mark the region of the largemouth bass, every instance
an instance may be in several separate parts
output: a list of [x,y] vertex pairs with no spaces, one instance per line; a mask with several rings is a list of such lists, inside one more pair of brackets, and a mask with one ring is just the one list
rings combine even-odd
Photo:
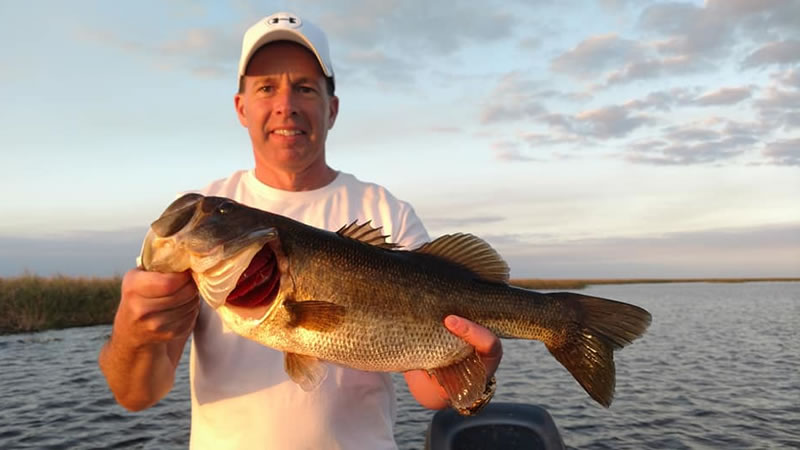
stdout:
[[190,270],[204,300],[214,308],[228,327],[239,335],[284,352],[288,376],[306,390],[314,389],[326,376],[326,361],[366,371],[402,372],[421,368],[436,377],[450,397],[451,406],[463,412],[481,398],[487,383],[486,371],[474,348],[448,331],[442,321],[452,313],[480,324],[502,338],[539,339],[595,401],[608,408],[612,400],[616,378],[613,353],[643,334],[651,321],[650,313],[636,306],[606,299],[565,292],[544,294],[508,286],[509,266],[487,243],[469,234],[445,235],[414,250],[399,250],[368,223],[346,225],[336,232],[321,230],[273,213],[250,208],[226,198],[187,194],[174,201],[152,225],[143,245],[142,265],[147,271],[174,272]]

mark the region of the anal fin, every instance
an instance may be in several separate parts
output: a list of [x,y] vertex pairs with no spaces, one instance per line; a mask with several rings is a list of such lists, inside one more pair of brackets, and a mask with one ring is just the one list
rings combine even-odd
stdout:
[[483,363],[474,351],[464,359],[456,363],[449,366],[433,369],[428,372],[434,375],[439,383],[444,389],[448,395],[451,406],[459,410],[467,409],[473,405],[483,394],[486,388],[487,383],[487,379],[485,367]]
[[291,353],[285,353],[285,370],[291,379],[300,386],[305,391],[311,391],[320,385],[327,375],[327,365],[315,357]]

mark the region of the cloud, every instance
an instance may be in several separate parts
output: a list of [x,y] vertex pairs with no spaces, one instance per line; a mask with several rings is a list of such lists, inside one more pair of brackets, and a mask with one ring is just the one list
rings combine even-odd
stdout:
[[487,95],[487,99],[480,112],[480,123],[486,124],[515,121],[527,118],[533,118],[546,114],[546,109],[540,101],[540,87],[538,83],[525,77],[520,72],[514,71],[502,75],[498,80],[493,90]]
[[702,5],[680,2],[652,2],[644,7],[638,19],[638,29],[646,38],[638,42],[611,35],[602,35],[588,38],[573,49],[557,57],[553,62],[554,70],[588,74],[602,74],[605,82],[597,84],[599,88],[668,76],[692,74],[717,70],[719,63],[736,54],[749,51],[749,56],[744,58],[748,67],[766,64],[790,64],[798,58],[795,36],[800,36],[796,23],[800,22],[800,3],[769,0],[754,2],[746,0],[708,0]]
[[385,51],[374,49],[364,50],[354,49],[344,54],[342,58],[337,61],[337,64],[343,63],[347,71],[354,71],[357,66],[359,71],[366,71],[379,80],[386,83],[398,82],[409,83],[413,81],[416,67],[414,64],[400,58],[388,55]]
[[692,277],[800,277],[800,223],[790,223],[741,228],[723,228],[632,237],[614,237],[593,239],[557,240],[552,238],[517,235],[507,236],[486,236],[510,265],[513,277],[569,278],[638,277]]
[[545,108],[540,103],[533,101],[527,101],[521,97],[519,99],[510,101],[509,103],[494,103],[484,106],[480,114],[480,120],[481,124],[488,124],[515,121],[526,118],[534,118],[540,116],[546,112]]
[[541,47],[543,42],[543,38],[537,37],[528,37],[520,40],[518,44],[520,48],[527,50],[536,50]]
[[623,137],[639,127],[652,121],[652,119],[644,115],[632,115],[629,109],[622,106],[613,105],[607,107],[578,113],[572,121],[573,131],[580,135],[596,137],[606,139]]
[[685,165],[726,163],[755,149],[757,144],[767,130],[763,129],[763,125],[756,125],[722,119],[713,118],[687,126],[673,126],[662,129],[660,136],[635,141],[630,143],[624,157],[628,162],[656,165]]
[[590,37],[580,42],[577,46],[553,59],[550,67],[555,71],[569,74],[581,78],[589,77],[601,72],[608,67],[641,57],[644,53],[636,41],[619,38],[615,33]]
[[768,134],[775,129],[774,125],[764,121],[740,121],[728,119],[717,119],[710,122],[712,124],[722,124],[721,130],[724,135],[747,135],[760,140],[764,136]]
[[[714,141],[691,143],[665,143],[661,145],[649,145],[645,147],[635,144],[630,147],[635,151],[629,153],[626,159],[631,162],[658,165],[687,165],[717,163],[729,160],[741,155],[752,148],[757,141],[750,137],[743,136],[739,137],[729,137]],[[653,144],[653,140],[648,143]]]
[[513,36],[513,30],[522,22],[508,8],[508,3],[497,1],[486,1],[483,8],[474,8],[467,4],[461,5],[420,0],[377,2],[365,0],[347,0],[337,2],[336,8],[320,16],[318,22],[328,33],[333,41],[342,41],[352,48],[374,48],[378,42],[405,49],[403,53],[418,55],[425,53],[440,55],[450,54],[471,43],[482,43],[501,40]]
[[767,158],[767,164],[787,166],[800,166],[800,138],[796,138],[792,139],[788,139],[775,141],[766,144],[762,154]]
[[539,161],[543,160],[524,155],[520,149],[520,144],[516,142],[504,141],[492,143],[492,149],[497,160],[504,161],[528,162]]
[[702,106],[723,105],[729,105],[738,103],[750,97],[751,95],[751,87],[739,87],[737,88],[722,88],[702,95],[696,99],[695,103]]
[[611,86],[639,80],[644,80],[656,78],[668,75],[689,74],[703,71],[712,68],[712,64],[705,59],[686,55],[678,55],[664,58],[653,58],[629,62],[619,69],[611,72],[607,75],[605,82],[605,86]]
[[623,104],[624,107],[636,110],[655,110],[667,112],[678,106],[686,106],[691,104],[698,95],[698,88],[685,88],[674,88],[667,90],[655,91],[648,94],[643,98],[629,101]]
[[506,217],[496,216],[472,216],[470,217],[436,217],[426,218],[425,221],[426,226],[433,229],[464,229],[474,225],[496,223],[502,222],[506,220]]
[[789,70],[775,74],[773,74],[773,78],[780,84],[786,87],[792,88],[800,90],[800,68],[794,68],[796,69]]
[[766,44],[750,54],[742,63],[742,67],[750,67],[777,64],[781,65],[794,64],[800,62],[800,40],[789,40],[783,41],[773,42]]
[[[508,2],[490,0],[484,3],[482,8],[475,8],[468,4],[457,4],[419,0],[378,2],[365,0],[344,0],[336,3],[336,8],[324,8],[314,19],[327,33],[332,43],[332,51],[335,60],[341,55],[343,70],[379,80],[388,72],[381,69],[379,64],[363,65],[346,55],[353,53],[359,54],[380,51],[392,56],[396,64],[400,62],[417,70],[431,66],[430,62],[451,56],[469,46],[486,44],[515,38],[517,28],[524,22],[511,10]],[[298,2],[298,10],[319,11],[321,6],[316,0]]]
[[756,108],[762,121],[772,124],[776,128],[782,126],[790,130],[800,125],[800,94],[800,90],[794,89],[789,90],[774,86],[770,86],[765,90],[763,95],[753,103]]
[[789,36],[798,35],[796,24],[800,14],[800,8],[796,1],[770,0],[751,1],[747,0],[708,0],[702,5],[694,5],[689,3],[667,2],[651,5],[644,9],[639,20],[639,28],[647,32],[666,37],[657,48],[662,54],[685,55],[702,55],[706,57],[715,58],[725,55],[745,38],[752,40],[759,41],[770,35],[780,34]]
[[563,144],[578,143],[585,140],[578,136],[549,132],[545,133],[537,132],[524,132],[519,134],[520,139],[524,142],[528,144],[531,149],[540,149]]
[[757,106],[763,109],[774,109],[783,110],[796,109],[800,104],[800,90],[786,90],[775,87],[771,87],[765,90],[765,95],[756,101],[756,106]]
[[182,70],[201,78],[222,78],[234,73],[240,47],[240,37],[230,32],[212,28],[197,27],[180,30],[173,36],[160,40],[150,36],[143,36],[138,40],[123,39],[118,31],[95,29],[82,29],[78,31],[79,38],[120,49],[131,54],[149,59],[154,67],[167,71]]
[[436,133],[449,134],[456,134],[464,132],[461,127],[449,126],[434,126],[429,128],[429,131]]
[[677,127],[665,134],[665,137],[672,141],[712,141],[720,138],[720,133],[717,131],[706,127],[700,126],[696,127],[692,126],[687,128]]

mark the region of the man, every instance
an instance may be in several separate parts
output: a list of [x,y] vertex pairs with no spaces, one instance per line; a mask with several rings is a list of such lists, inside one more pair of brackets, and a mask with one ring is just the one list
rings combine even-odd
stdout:
[[[384,373],[364,372],[332,365],[324,382],[312,392],[305,392],[283,372],[283,354],[235,335],[223,325],[216,313],[198,298],[196,289],[188,273],[164,274],[133,269],[123,277],[122,294],[111,337],[101,351],[99,364],[118,402],[132,411],[155,405],[172,387],[175,371],[189,335],[194,333],[190,364],[192,399],[191,448],[359,448],[372,449],[395,448],[392,429],[395,421],[395,398],[390,376]],[[326,164],[325,145],[328,130],[334,125],[340,101],[334,94],[334,77],[325,34],[312,24],[290,13],[277,13],[258,22],[245,33],[239,69],[239,92],[233,97],[239,122],[249,130],[256,168],[237,172],[202,189],[203,194],[229,197],[251,206],[285,215],[317,227],[334,230],[349,222],[371,220],[402,247],[415,247],[428,240],[427,233],[411,207],[380,186],[359,181],[354,176],[334,170]],[[497,368],[502,352],[498,338],[486,329],[464,319],[450,315],[444,326],[476,347],[491,376]],[[436,381],[421,370],[405,373],[409,389],[422,406],[435,409],[447,406],[446,394]]]

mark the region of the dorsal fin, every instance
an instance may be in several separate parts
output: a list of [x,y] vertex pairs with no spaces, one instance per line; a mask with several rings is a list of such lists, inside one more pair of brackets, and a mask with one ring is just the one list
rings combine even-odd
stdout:
[[383,235],[382,227],[373,228],[370,221],[360,224],[358,224],[356,220],[351,223],[343,226],[336,232],[341,236],[357,240],[365,243],[371,245],[387,249],[394,249],[399,247],[395,244],[387,241],[388,235]]
[[481,239],[471,234],[456,233],[451,235],[444,235],[426,244],[413,251],[420,253],[430,254],[439,257],[466,268],[485,281],[507,283],[509,279],[509,267],[499,254],[487,243]]

